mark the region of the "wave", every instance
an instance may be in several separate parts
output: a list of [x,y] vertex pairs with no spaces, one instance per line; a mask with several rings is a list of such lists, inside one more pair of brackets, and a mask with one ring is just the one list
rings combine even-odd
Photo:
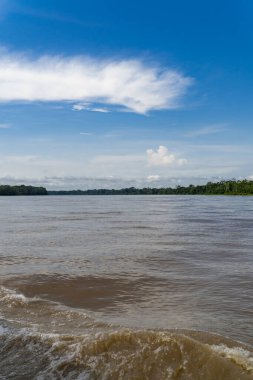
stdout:
[[18,331],[2,331],[0,339],[1,362],[0,371],[4,379],[12,378],[25,379],[48,379],[52,378],[79,379],[179,379],[215,379],[219,379],[253,379],[253,360],[249,352],[238,347],[228,348],[223,345],[212,347],[181,334],[174,334],[162,332],[146,331],[121,330],[109,333],[101,333],[94,336],[86,335],[79,336],[52,334],[41,334],[32,332],[27,329]]
[[36,298],[32,299],[4,288],[0,288],[0,304],[2,316],[0,322],[0,379],[36,379],[40,380],[49,379],[91,379],[140,380],[145,379],[158,380],[169,379],[192,380],[239,380],[253,379],[253,354],[250,348],[224,338],[205,333],[192,332],[144,330],[128,329],[99,322],[81,311],[66,308],[61,305]]

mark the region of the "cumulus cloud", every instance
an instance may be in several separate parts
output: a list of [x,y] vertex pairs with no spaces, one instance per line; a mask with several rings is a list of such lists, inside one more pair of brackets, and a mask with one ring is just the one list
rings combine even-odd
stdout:
[[149,149],[146,151],[147,155],[148,164],[151,166],[168,166],[174,164],[178,165],[182,165],[187,163],[187,160],[183,158],[177,158],[175,154],[171,153],[169,153],[168,147],[160,145],[156,152],[154,149]]
[[88,107],[87,103],[94,106],[89,107],[91,111],[100,112],[108,112],[107,108],[93,105],[97,104],[119,106],[126,110],[142,114],[152,110],[171,109],[178,107],[181,97],[192,83],[192,79],[173,69],[162,69],[157,66],[148,64],[138,59],[125,59],[119,60],[111,59],[103,60],[95,58],[82,57],[44,56],[33,60],[29,56],[9,54],[1,50],[0,65],[0,101],[4,102],[19,101],[43,101],[47,102],[62,101],[69,101],[75,103],[73,109],[79,111]]

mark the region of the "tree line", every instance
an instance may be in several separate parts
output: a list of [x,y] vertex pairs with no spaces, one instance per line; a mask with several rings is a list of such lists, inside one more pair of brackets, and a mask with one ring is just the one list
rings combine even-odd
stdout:
[[20,185],[11,186],[9,185],[0,185],[0,196],[12,196],[27,195],[25,196],[32,195],[47,195],[48,193],[46,189],[47,188],[41,187],[30,186]]
[[47,191],[47,188],[41,187],[18,185],[13,186],[7,185],[0,185],[0,195],[12,196],[17,195],[253,195],[253,180],[245,180],[234,180],[215,182],[216,183],[210,182],[204,185],[200,185],[178,186],[174,188],[169,187],[155,188],[150,187],[140,188],[131,187],[119,189],[102,189],[80,190],[69,190]]
[[179,185],[175,188],[167,187],[159,188],[155,188],[147,187],[139,189],[139,188],[132,187],[120,189],[104,189],[82,190],[71,190],[63,191],[65,190],[55,191],[48,191],[48,195],[253,195],[253,181],[244,179],[245,180],[234,180],[215,182],[217,183],[209,182],[204,185],[197,185],[181,186]]

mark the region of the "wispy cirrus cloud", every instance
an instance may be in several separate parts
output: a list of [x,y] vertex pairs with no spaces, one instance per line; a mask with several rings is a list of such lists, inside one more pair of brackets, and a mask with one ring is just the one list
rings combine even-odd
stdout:
[[[61,101],[77,103],[72,108],[76,110],[81,110],[84,103],[88,103],[91,111],[100,112],[108,112],[105,105],[119,106],[123,109],[137,113],[144,114],[152,110],[173,109],[178,107],[182,98],[189,86],[193,83],[192,79],[175,70],[152,65],[138,59],[106,59],[92,58],[83,56],[75,57],[51,56],[43,56],[37,59],[33,59],[28,56],[17,54],[11,54],[2,50],[0,60],[0,102],[22,101],[31,102],[39,101],[46,102],[57,102]],[[101,103],[101,107],[96,105]]]
[[168,148],[166,146],[160,145],[156,152],[154,149],[149,149],[145,152],[147,153],[147,158],[149,166],[168,166],[174,164],[178,165],[182,165],[187,163],[187,160],[183,158],[179,158],[174,154],[169,152]]
[[0,3],[0,21],[7,15],[10,9],[10,1],[5,0],[1,0]]
[[20,16],[26,16],[34,18],[47,20],[69,24],[73,24],[78,25],[89,28],[96,27],[100,27],[101,25],[100,23],[88,22],[84,21],[82,17],[73,17],[68,13],[63,13],[59,7],[54,10],[52,6],[49,12],[43,5],[45,4],[36,4],[36,6],[29,6],[28,4],[24,4],[24,2],[19,2],[15,0],[0,0],[0,20],[3,14],[4,18],[10,14],[16,14]]
[[108,113],[111,111],[106,108],[98,107],[100,108],[95,107],[91,107],[91,106],[86,104],[78,103],[79,104],[74,104],[72,108],[73,111],[89,111],[93,112]]
[[191,131],[185,134],[186,137],[196,137],[205,136],[222,132],[226,130],[228,125],[227,123],[216,123],[218,124],[213,124],[202,127]]
[[9,129],[10,128],[10,124],[4,123],[0,123],[0,129]]

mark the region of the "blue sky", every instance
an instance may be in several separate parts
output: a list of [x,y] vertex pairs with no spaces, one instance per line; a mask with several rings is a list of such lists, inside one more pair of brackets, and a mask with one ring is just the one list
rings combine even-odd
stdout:
[[127,1],[35,0],[0,0],[0,183],[18,183],[41,184],[53,189],[140,186],[175,186],[179,184],[202,183],[212,180],[253,177],[252,107],[253,91],[253,2],[249,0],[234,1],[166,0]]

